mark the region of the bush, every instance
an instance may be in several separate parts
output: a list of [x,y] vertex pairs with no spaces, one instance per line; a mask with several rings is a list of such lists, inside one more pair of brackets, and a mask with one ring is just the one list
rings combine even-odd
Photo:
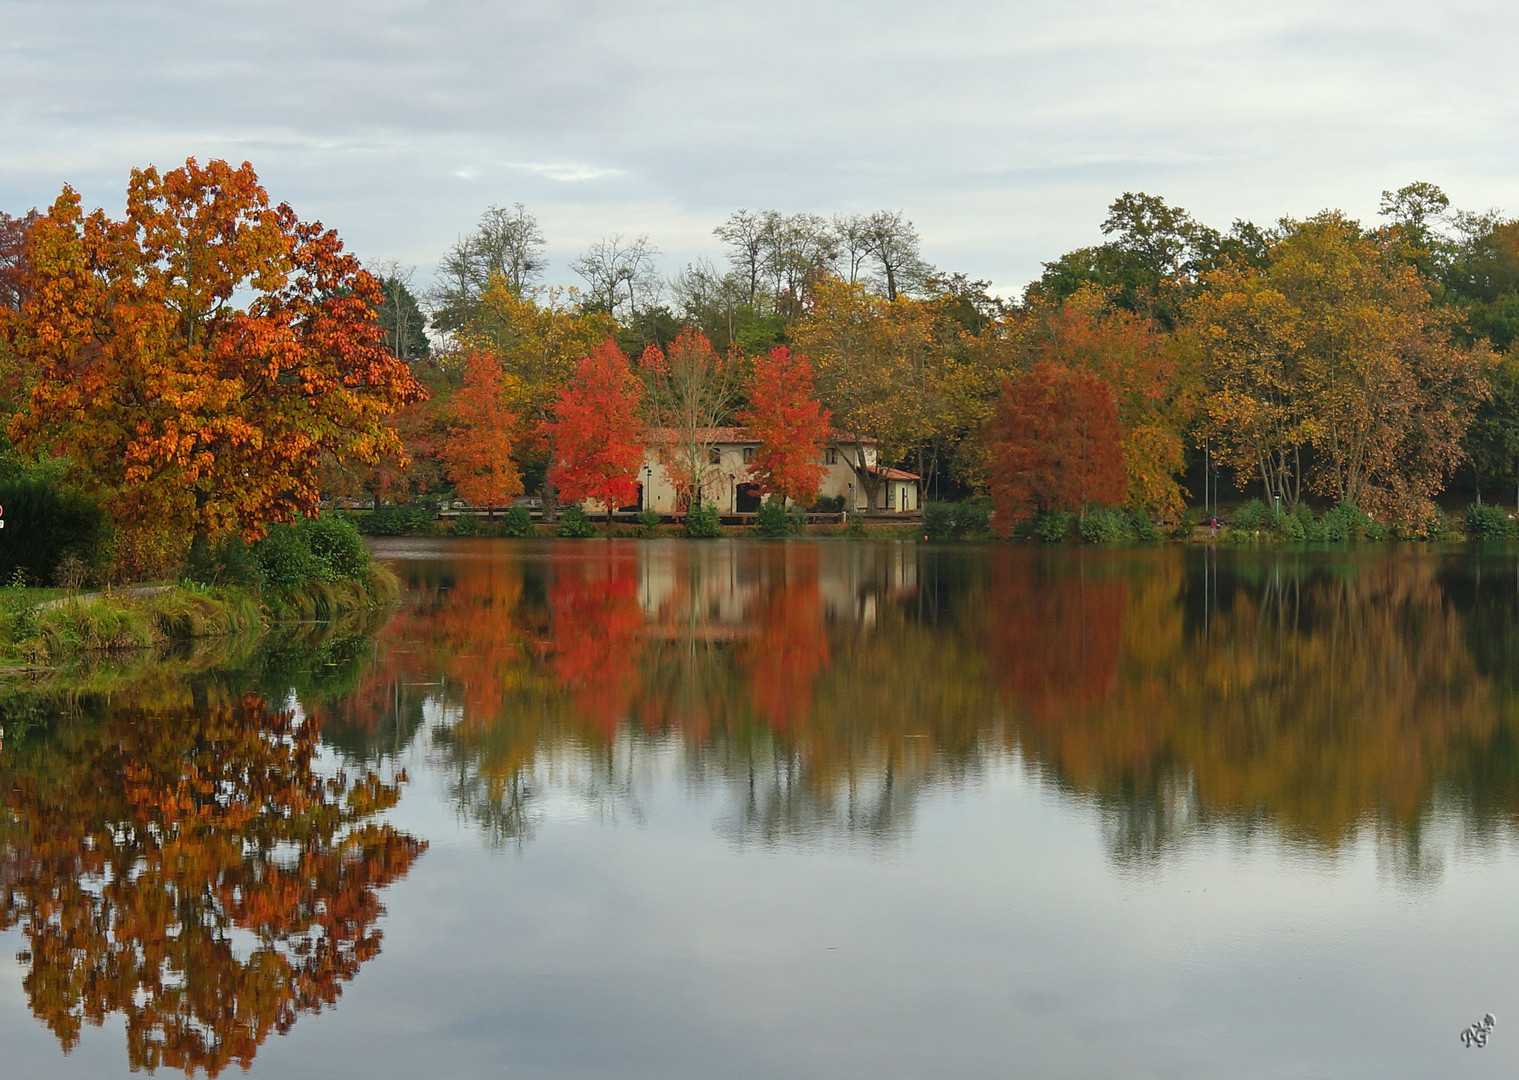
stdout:
[[436,515],[430,506],[412,503],[380,507],[367,514],[360,515],[357,520],[358,529],[363,535],[378,536],[397,536],[433,532],[436,525]]
[[253,546],[253,555],[259,568],[261,581],[264,587],[277,593],[297,590],[318,575],[317,560],[293,524],[277,524],[269,529],[268,533]]
[[1272,512],[1267,521],[1268,526],[1277,539],[1286,542],[1301,542],[1307,539],[1307,529],[1301,517],[1297,515],[1276,510]]
[[1347,542],[1364,538],[1370,533],[1374,534],[1372,527],[1374,523],[1353,504],[1348,502],[1342,502],[1323,515],[1322,521],[1324,540],[1331,542]]
[[756,515],[755,526],[760,535],[769,538],[777,538],[785,536],[790,530],[790,523],[784,503],[771,496],[763,502]]
[[636,519],[638,523],[640,535],[647,538],[655,536],[662,517],[655,510],[645,509],[638,514]]
[[811,512],[820,514],[833,513],[843,513],[845,506],[845,495],[820,496],[811,507]]
[[984,502],[972,500],[957,503],[927,502],[923,508],[924,534],[931,539],[959,539],[969,534],[982,533],[988,530],[990,522],[990,509]]
[[924,505],[922,515],[925,536],[932,540],[950,539],[956,537],[955,517],[952,505],[940,502],[929,502]]
[[185,575],[190,581],[206,584],[239,585],[257,589],[263,585],[263,572],[253,547],[244,542],[240,535],[233,533],[213,543],[203,537],[198,537],[192,542],[186,562]]
[[597,535],[596,527],[584,510],[577,506],[568,508],[561,516],[556,531],[556,535],[562,538],[589,538]]
[[1466,535],[1470,540],[1491,541],[1510,539],[1516,535],[1515,521],[1509,515],[1498,507],[1488,504],[1470,504],[1466,511]]
[[1230,516],[1229,521],[1230,526],[1235,529],[1253,531],[1259,528],[1265,519],[1266,513],[1264,504],[1258,499],[1250,499],[1236,507]]
[[1033,523],[1032,532],[1036,538],[1045,543],[1059,543],[1069,534],[1071,522],[1070,515],[1062,511],[1047,511],[1038,515]]
[[504,536],[514,538],[523,538],[537,535],[529,510],[521,506],[512,506],[501,517],[501,531]]
[[451,520],[451,533],[456,536],[463,537],[471,537],[480,533],[482,526],[481,519],[475,514],[459,514]]
[[1161,534],[1154,521],[1150,519],[1148,515],[1131,511],[1129,515],[1129,530],[1133,539],[1142,542],[1155,542],[1161,540]]
[[336,515],[323,515],[317,518],[306,518],[299,521],[296,527],[316,563],[318,579],[326,583],[341,581],[361,582],[366,579],[370,565],[370,557],[357,528],[349,518]]
[[842,531],[842,535],[853,538],[861,538],[866,536],[867,532],[863,515],[856,513],[848,513]]
[[1124,511],[1102,507],[1089,510],[1080,522],[1079,532],[1083,541],[1089,543],[1111,543],[1124,541],[1130,538],[1130,518]]
[[70,554],[84,566],[86,578],[97,577],[106,566],[112,532],[105,512],[89,498],[39,479],[19,479],[0,484],[0,503],[4,508],[5,527],[0,532],[0,579],[10,580],[19,569],[29,581],[52,582],[60,562]]
[[807,510],[799,505],[794,505],[788,515],[788,528],[791,533],[799,536],[806,535],[810,522]]
[[715,506],[701,505],[689,509],[686,515],[685,526],[686,535],[691,538],[715,538],[723,535],[719,512]]

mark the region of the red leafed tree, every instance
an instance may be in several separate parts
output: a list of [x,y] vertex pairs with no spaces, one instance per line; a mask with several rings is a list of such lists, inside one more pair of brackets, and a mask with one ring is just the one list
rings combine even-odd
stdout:
[[520,418],[507,404],[509,389],[499,354],[479,349],[467,355],[462,387],[451,402],[453,416],[448,439],[438,451],[459,494],[473,505],[497,505],[508,501],[523,493],[522,479],[512,456],[514,435]]
[[816,499],[826,470],[820,460],[831,414],[814,397],[811,364],[806,357],[779,346],[764,357],[755,358],[748,390],[748,406],[735,417],[760,444],[748,470],[763,492],[809,504]]
[[594,499],[603,503],[610,524],[612,508],[631,502],[637,497],[636,477],[645,455],[645,431],[641,416],[639,384],[626,357],[610,336],[578,364],[575,377],[561,390],[554,408],[554,419],[547,425],[558,459],[549,472],[551,481],[567,501]]
[[1042,362],[1015,380],[1004,382],[990,427],[991,487],[999,530],[1005,535],[1011,524],[1043,511],[1062,510],[1083,514],[1090,505],[1119,505],[1126,499],[1127,483],[1121,448],[1122,431],[1112,386],[1093,374]]

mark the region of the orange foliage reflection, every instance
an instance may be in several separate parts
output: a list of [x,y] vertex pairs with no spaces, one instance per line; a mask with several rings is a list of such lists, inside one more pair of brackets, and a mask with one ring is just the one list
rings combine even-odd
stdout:
[[106,722],[69,733],[33,761],[8,761],[8,838],[0,865],[0,928],[20,927],[26,938],[24,986],[33,1010],[69,1049],[77,1044],[83,1022],[99,1025],[112,1012],[124,1014],[131,1069],[168,1067],[215,1076],[233,1062],[247,1069],[263,1039],[337,999],[347,981],[380,950],[378,891],[409,870],[426,844],[372,819],[398,799],[398,783],[383,783],[375,774],[323,776],[314,769],[317,728],[248,698],[227,706],[115,710]]

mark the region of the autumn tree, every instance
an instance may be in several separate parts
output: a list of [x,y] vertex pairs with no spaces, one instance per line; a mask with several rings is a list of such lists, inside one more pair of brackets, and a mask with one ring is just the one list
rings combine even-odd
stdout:
[[439,453],[459,494],[471,504],[489,506],[505,504],[523,492],[523,483],[513,455],[513,445],[519,429],[519,417],[511,402],[520,396],[515,391],[515,381],[504,371],[500,356],[488,351],[472,351],[465,364],[463,384],[450,403],[451,422],[449,437]]
[[1012,525],[1039,512],[1059,510],[1083,515],[1091,506],[1123,504],[1128,491],[1121,450],[1122,432],[1112,386],[1089,372],[1040,363],[1027,373],[1004,384],[989,432],[991,455],[991,493],[995,504],[997,529],[1005,536]]
[[737,356],[718,354],[704,334],[690,327],[683,329],[666,352],[651,345],[641,357],[639,367],[644,378],[652,425],[659,429],[657,446],[663,464],[685,505],[694,506],[711,497],[719,481],[719,466],[714,462],[720,426],[729,418],[741,380]]
[[821,402],[831,410],[833,428],[869,507],[875,508],[881,481],[876,467],[895,464],[930,440],[944,420],[944,401],[936,375],[945,355],[933,304],[902,297],[894,302],[873,294],[860,285],[831,280],[817,284],[813,311],[792,332],[798,350],[811,358]]
[[132,172],[123,221],[81,211],[79,195],[67,187],[29,237],[23,308],[6,326],[10,345],[35,376],[27,408],[10,425],[11,436],[27,451],[50,450],[68,456],[80,479],[98,492],[118,521],[208,536],[234,530],[256,538],[270,522],[316,512],[321,457],[373,461],[399,445],[385,419],[423,392],[406,367],[387,350],[374,313],[383,301],[379,285],[344,249],[336,234],[300,220],[287,204],[272,207],[251,166],[191,161],[163,175],[152,167]]
[[604,506],[609,526],[613,509],[631,502],[637,495],[636,478],[645,455],[645,430],[642,418],[640,387],[626,357],[610,336],[578,364],[574,379],[561,388],[548,427],[556,455],[548,475],[567,501],[596,500]]
[[807,505],[816,500],[826,469],[820,460],[828,434],[829,414],[814,397],[811,365],[806,357],[781,346],[754,360],[746,393],[748,404],[735,418],[759,444],[748,470],[763,492]]
[[1290,506],[1298,502],[1303,484],[1334,501],[1347,501],[1412,528],[1428,518],[1430,504],[1461,458],[1461,442],[1478,402],[1488,393],[1485,372],[1491,361],[1486,348],[1462,346],[1454,339],[1455,316],[1434,304],[1416,268],[1363,235],[1357,224],[1333,212],[1287,227],[1264,268],[1232,267],[1214,273],[1187,311],[1208,380],[1207,430],[1244,483],[1252,472],[1261,477],[1268,495]]
[[1123,434],[1123,459],[1128,481],[1128,501],[1134,510],[1158,517],[1176,518],[1183,511],[1185,493],[1178,480],[1186,465],[1185,442],[1200,397],[1188,351],[1150,319],[1113,304],[1111,290],[1081,289],[1056,308],[1042,310],[1030,352],[1037,360],[1092,373],[1114,387]]

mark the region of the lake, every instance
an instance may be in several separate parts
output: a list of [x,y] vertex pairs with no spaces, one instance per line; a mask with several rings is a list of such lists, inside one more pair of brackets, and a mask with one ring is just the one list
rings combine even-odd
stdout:
[[[94,671],[74,689],[8,695],[0,774],[0,1074],[8,1079],[124,1076],[137,1069],[273,1077],[1354,1077],[1515,1076],[1519,1059],[1519,560],[1512,552],[1033,548],[861,542],[389,540],[374,547],[405,585],[399,608],[371,631],[311,632],[228,657],[169,656],[131,676]],[[1461,1033],[1491,1013],[1485,1046],[1463,1046]]]

